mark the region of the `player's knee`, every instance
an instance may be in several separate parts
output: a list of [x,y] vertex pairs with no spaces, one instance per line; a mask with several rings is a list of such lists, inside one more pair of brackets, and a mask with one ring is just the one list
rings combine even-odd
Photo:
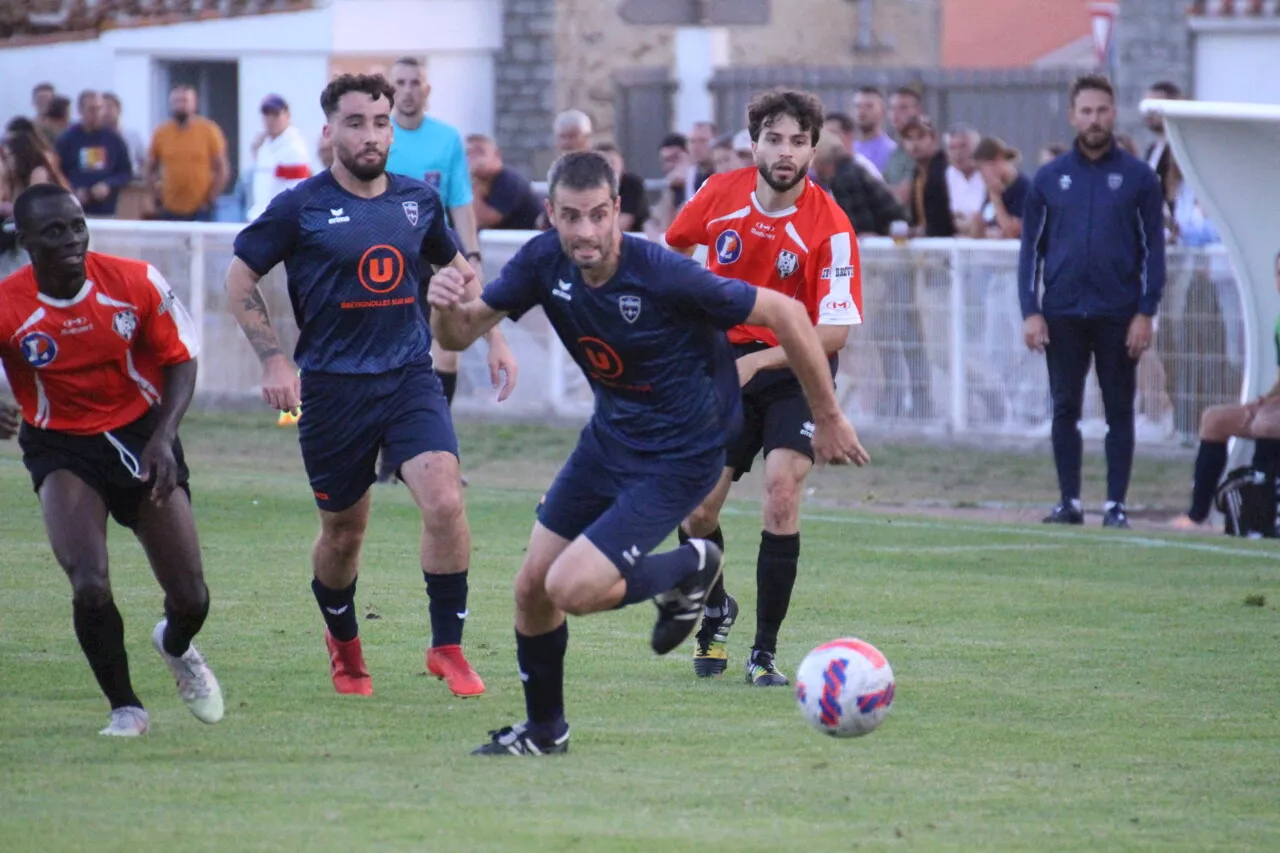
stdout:
[[1205,410],[1202,414],[1200,422],[1199,436],[1202,440],[1215,441],[1222,441],[1230,438],[1229,419],[1229,410],[1234,407],[1214,406]]
[[548,572],[545,581],[545,591],[548,598],[556,608],[570,615],[579,616],[587,615],[597,611],[594,593],[587,584],[582,583],[569,571],[555,571],[554,566],[552,571]]
[[439,535],[447,535],[455,531],[465,518],[464,502],[459,481],[440,484],[438,488],[432,489],[430,495],[424,500],[421,508],[424,524],[429,531]]
[[166,609],[178,615],[191,615],[199,613],[207,608],[209,600],[209,594],[207,586],[202,577],[192,577],[187,579],[168,590],[166,594]]
[[72,584],[74,605],[90,609],[97,609],[107,606],[112,600],[112,594],[108,577],[106,571],[97,567],[84,567],[68,566],[67,571]]
[[359,554],[365,534],[365,524],[352,520],[331,520],[322,527],[319,544],[325,549],[343,559],[353,559]]
[[701,505],[688,516],[683,526],[687,533],[693,537],[704,537],[710,535],[719,524],[719,513],[717,508],[705,505]]
[[802,486],[803,482],[791,477],[778,476],[769,478],[766,482],[766,494],[764,510],[764,528],[772,532],[783,533],[793,532],[798,523]]
[[534,613],[553,606],[546,589],[546,572],[526,564],[517,575],[515,582],[515,600],[517,610],[524,613]]

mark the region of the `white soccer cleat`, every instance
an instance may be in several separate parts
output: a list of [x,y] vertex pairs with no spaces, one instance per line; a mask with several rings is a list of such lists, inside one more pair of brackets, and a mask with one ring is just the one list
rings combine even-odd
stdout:
[[224,704],[219,683],[202,656],[193,643],[181,657],[174,657],[166,652],[163,645],[163,635],[168,620],[161,620],[154,628],[152,638],[154,647],[167,664],[175,679],[179,696],[197,719],[208,724],[217,723],[224,715]]
[[126,706],[112,710],[109,725],[98,733],[105,736],[134,737],[145,734],[149,727],[149,715],[145,709],[134,706]]

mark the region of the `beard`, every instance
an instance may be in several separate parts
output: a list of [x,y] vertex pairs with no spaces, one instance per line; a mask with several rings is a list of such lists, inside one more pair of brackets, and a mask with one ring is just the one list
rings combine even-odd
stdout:
[[1091,128],[1079,134],[1079,140],[1082,148],[1092,151],[1101,151],[1111,147],[1115,136],[1112,131],[1099,128]]
[[381,152],[377,159],[371,162],[362,162],[357,159],[357,155],[346,149],[335,146],[335,152],[342,165],[358,180],[366,182],[373,181],[385,173],[387,158],[387,153]]
[[806,177],[808,169],[808,163],[802,167],[798,164],[794,164],[795,174],[786,180],[778,178],[772,174],[772,168],[761,162],[757,163],[759,174],[774,191],[784,193],[792,189]]
[[184,124],[190,119],[190,113],[184,110],[176,110],[171,113],[171,116],[177,124]]

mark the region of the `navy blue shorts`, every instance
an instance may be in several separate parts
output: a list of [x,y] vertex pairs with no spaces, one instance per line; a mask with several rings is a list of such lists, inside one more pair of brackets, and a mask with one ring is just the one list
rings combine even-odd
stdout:
[[298,423],[303,462],[318,506],[324,511],[339,512],[357,503],[376,480],[378,455],[383,450],[386,464],[397,472],[403,463],[425,452],[442,451],[458,456],[458,446],[448,406],[438,377],[429,365],[411,365],[395,371],[372,375],[347,375],[304,372],[302,379],[302,415]]
[[633,569],[638,559],[660,545],[714,488],[725,466],[725,452],[720,448],[688,459],[664,460],[602,448],[590,424],[582,432],[579,443],[559,473],[537,510],[538,520],[548,530],[570,541],[582,534],[612,560],[624,577]]

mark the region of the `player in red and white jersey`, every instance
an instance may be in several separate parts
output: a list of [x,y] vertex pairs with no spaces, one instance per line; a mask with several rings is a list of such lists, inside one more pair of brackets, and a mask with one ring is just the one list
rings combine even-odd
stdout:
[[[824,119],[821,103],[812,94],[791,90],[776,90],[758,96],[748,108],[748,124],[757,166],[712,176],[681,211],[666,233],[667,244],[690,255],[698,244],[708,246],[707,264],[714,273],[780,292],[803,303],[830,358],[833,379],[838,351],[845,346],[850,326],[862,323],[861,271],[856,237],[846,214],[828,194],[806,177]],[[771,331],[743,324],[728,331],[736,350],[743,395],[744,430],[727,454],[726,468],[718,485],[680,529],[680,538],[707,538],[724,547],[718,518],[732,482],[751,469],[754,458],[763,451],[765,494],[763,528],[757,563],[757,630],[752,652],[746,662],[746,681],[757,686],[785,686],[789,681],[775,666],[777,634],[786,615],[797,572],[800,545],[798,505],[814,458],[812,440],[816,426],[799,384]],[[693,660],[698,677],[718,676],[727,669],[726,637],[738,614],[737,604],[719,582],[707,597]],[[858,465],[870,460],[859,445]]]
[[74,631],[111,709],[111,721],[101,734],[129,736],[146,733],[149,718],[131,685],[121,616],[113,600],[108,573],[107,514],[135,533],[165,594],[164,616],[152,633],[153,644],[175,678],[181,698],[198,719],[211,724],[224,715],[219,683],[191,641],[204,624],[209,605],[178,427],[194,393],[198,344],[193,322],[158,271],[146,263],[87,252],[89,237],[83,211],[73,194],[55,185],[43,184],[25,191],[13,205],[18,238],[32,263],[0,282],[0,359],[21,409],[0,402],[0,440],[17,436],[39,500],[53,554],[72,582]]

